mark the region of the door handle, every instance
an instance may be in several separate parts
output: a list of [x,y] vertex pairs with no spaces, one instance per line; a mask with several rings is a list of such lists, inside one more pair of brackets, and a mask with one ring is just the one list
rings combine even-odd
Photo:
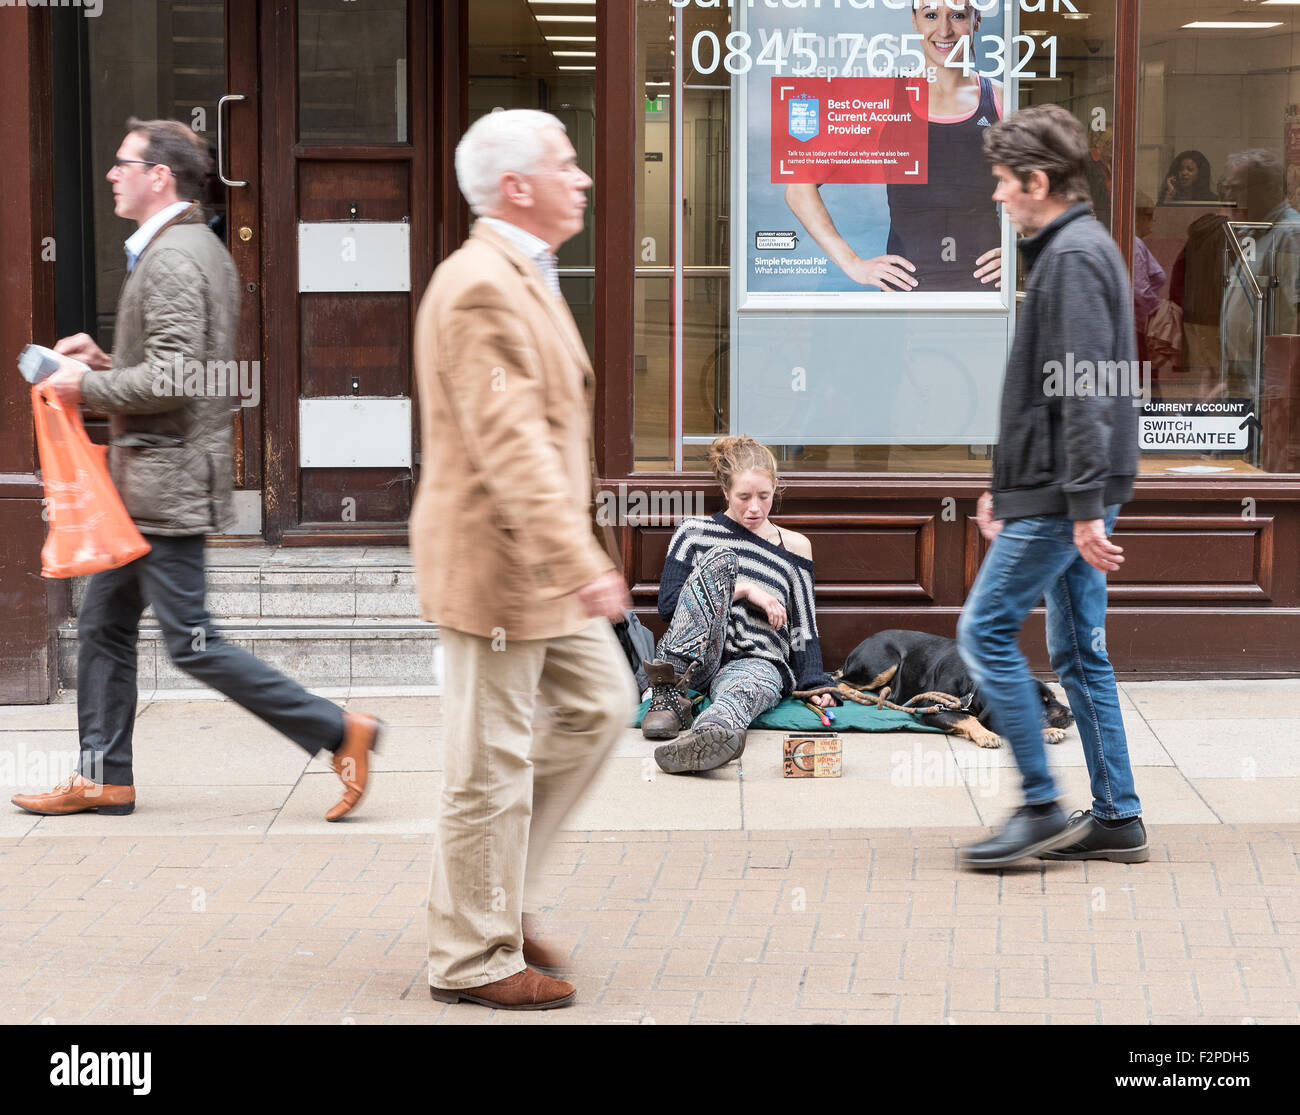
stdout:
[[232,180],[226,176],[224,158],[223,113],[225,105],[229,102],[241,102],[247,100],[246,95],[226,95],[219,98],[216,115],[217,129],[217,173],[222,183],[229,187],[246,187],[250,184],[245,180]]

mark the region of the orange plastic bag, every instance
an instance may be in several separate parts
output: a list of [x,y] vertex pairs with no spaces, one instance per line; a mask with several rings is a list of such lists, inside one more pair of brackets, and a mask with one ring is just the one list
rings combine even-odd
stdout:
[[50,529],[42,551],[42,575],[49,578],[66,578],[120,567],[148,553],[150,548],[131,520],[112,481],[107,466],[107,449],[90,442],[77,407],[65,407],[47,382],[32,387],[33,411]]

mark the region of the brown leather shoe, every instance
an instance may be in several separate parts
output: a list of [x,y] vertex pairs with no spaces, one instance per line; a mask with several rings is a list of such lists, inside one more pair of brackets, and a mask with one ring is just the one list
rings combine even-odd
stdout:
[[337,821],[352,811],[360,801],[367,787],[370,755],[378,752],[382,722],[368,714],[344,712],[344,740],[333,756],[331,766],[344,784],[344,796],[324,815],[327,821]]
[[574,1003],[577,989],[567,982],[548,977],[528,968],[518,973],[482,986],[465,989],[444,989],[430,986],[430,993],[434,1000],[446,1003],[468,1002],[504,1010],[543,1010],[564,1007]]
[[537,938],[536,918],[526,914],[523,919],[523,936],[522,955],[527,966],[553,978],[564,971],[568,965],[568,957],[557,948],[547,944]]
[[33,814],[56,816],[97,810],[101,815],[128,815],[135,809],[135,786],[99,785],[75,772],[52,791],[44,794],[16,794],[11,799],[12,803]]

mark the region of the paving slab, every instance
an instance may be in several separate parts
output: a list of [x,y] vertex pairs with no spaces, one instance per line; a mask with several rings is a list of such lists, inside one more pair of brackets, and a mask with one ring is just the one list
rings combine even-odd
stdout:
[[1219,679],[1195,681],[1122,682],[1120,691],[1129,697],[1138,711],[1149,720],[1213,719],[1296,719],[1296,711],[1300,706],[1300,679]]
[[[1196,786],[1174,767],[1134,767],[1135,785],[1148,827],[1167,824],[1213,824],[1221,819],[1214,809],[1197,791]],[[1021,790],[1022,780],[1018,771],[1012,769],[997,784],[992,795],[977,794],[975,798],[982,824],[1000,826],[1022,801]],[[1053,769],[1052,773],[1061,792],[1060,803],[1067,812],[1091,809],[1092,797],[1087,769],[1072,766]]]
[[91,812],[59,817],[41,817],[35,830],[50,836],[149,836],[185,833],[216,835],[261,834],[266,832],[285,798],[286,788],[272,785],[184,785],[148,786],[137,784],[137,804],[134,812],[126,816],[104,816]]
[[[541,914],[543,936],[568,953],[579,1001],[563,1012],[503,1012],[434,1003],[426,992],[424,903],[430,848],[427,838],[332,832],[318,836],[0,837],[0,927],[22,964],[3,967],[3,1021],[18,1023],[194,1024],[234,1023],[510,1025],[719,1023],[1188,1024],[1300,1021],[1293,926],[1270,915],[1270,895],[1279,885],[1256,872],[1255,863],[1276,863],[1288,888],[1300,889],[1300,825],[1168,825],[1154,829],[1150,864],[1033,864],[998,873],[960,873],[953,868],[955,848],[981,834],[980,828],[783,830],[780,836],[731,830],[621,834],[600,831],[564,833],[554,849],[563,869],[547,877],[553,905]],[[1232,893],[1227,914],[1245,945],[1196,945],[1209,903],[1225,898],[1194,885],[1201,875]],[[737,870],[748,849],[767,867]],[[790,893],[770,887],[801,879]]]

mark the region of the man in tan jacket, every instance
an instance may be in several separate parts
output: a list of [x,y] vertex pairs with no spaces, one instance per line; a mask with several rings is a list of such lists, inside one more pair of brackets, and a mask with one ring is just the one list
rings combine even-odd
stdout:
[[570,1004],[575,987],[535,968],[555,970],[564,959],[538,942],[523,910],[536,908],[535,884],[547,846],[629,720],[637,695],[611,623],[631,604],[624,580],[593,531],[592,369],[578,331],[560,292],[554,252],[582,228],[590,179],[581,169],[560,121],[540,111],[515,110],[490,114],[470,127],[455,154],[459,183],[478,220],[467,243],[439,266],[422,301],[415,328],[415,360],[426,458],[411,520],[411,544],[424,617],[439,624],[445,659],[444,702],[445,773],[428,903],[429,977],[433,999],[512,1009],[546,1009]]

